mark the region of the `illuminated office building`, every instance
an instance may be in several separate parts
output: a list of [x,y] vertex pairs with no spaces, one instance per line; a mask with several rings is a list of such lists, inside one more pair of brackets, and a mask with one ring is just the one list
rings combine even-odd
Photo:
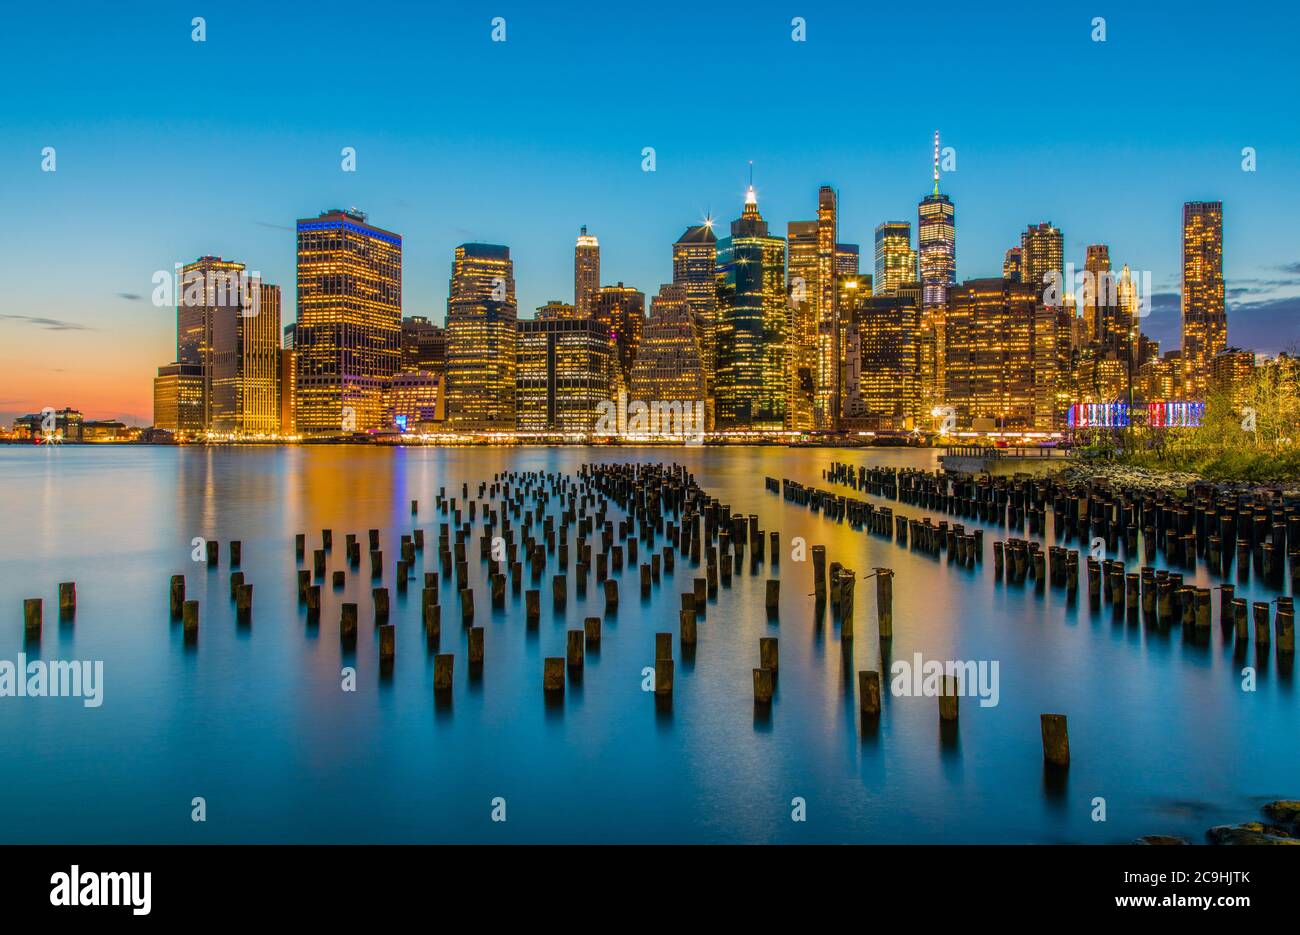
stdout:
[[1253,351],[1232,347],[1217,353],[1212,360],[1208,383],[1208,389],[1211,394],[1221,394],[1226,397],[1233,408],[1238,410],[1251,400],[1254,389],[1254,379],[1256,368],[1255,355]]
[[291,436],[297,434],[296,419],[296,350],[291,346],[280,348],[279,357],[279,431],[281,435]]
[[858,244],[835,244],[835,276],[855,276],[860,274],[860,248]]
[[1007,250],[1004,255],[1003,272],[1003,278],[1015,281],[1021,281],[1021,258],[1022,260],[1021,248],[1017,247],[1012,247]]
[[407,316],[401,320],[402,356],[401,371],[409,373],[423,371],[442,374],[445,370],[446,360],[446,333],[444,329],[434,324],[426,316]]
[[841,409],[841,339],[836,282],[837,246],[837,196],[830,186],[821,186],[818,193],[817,326],[817,369],[814,402],[814,427],[820,430],[833,431],[838,429]]
[[203,372],[201,364],[174,362],[158,368],[153,384],[154,409],[153,422],[154,427],[176,433],[195,434],[203,431]]
[[955,208],[949,197],[939,192],[939,137],[936,131],[934,141],[933,189],[918,205],[918,237],[919,275],[923,288],[922,298],[923,308],[927,309],[945,305],[948,288],[956,281],[955,246]]
[[862,359],[858,353],[858,342],[859,332],[856,326],[872,297],[872,279],[871,275],[845,274],[837,277],[837,314],[839,325],[839,345],[842,350],[839,363],[840,413],[839,425],[841,429],[850,424],[845,421],[851,407],[850,398],[860,393]]
[[689,227],[673,245],[673,284],[685,286],[688,306],[699,327],[702,360],[708,397],[712,399],[717,366],[716,349],[718,319],[716,270],[717,264],[717,239],[709,219],[705,224]]
[[574,306],[577,310],[579,317],[590,317],[593,311],[594,299],[600,288],[600,249],[598,239],[588,233],[584,224],[576,241],[574,259]]
[[[251,276],[246,283],[245,264],[213,256],[205,256],[183,266],[179,272],[177,302],[177,363],[200,367],[201,378],[199,410],[202,430],[212,430],[214,421],[213,364],[218,323],[242,315],[247,294],[249,312],[260,298],[260,292],[254,292]],[[229,338],[229,328],[222,332]]]
[[387,408],[391,427],[401,431],[416,431],[437,428],[445,419],[445,378],[443,373],[427,370],[402,371],[393,377],[386,390]]
[[921,413],[921,341],[919,292],[913,290],[895,295],[870,297],[852,315],[852,323],[846,329],[847,364],[846,369],[844,417],[846,427],[855,429],[904,431],[917,427]]
[[516,392],[517,404],[516,427],[520,432],[579,434],[590,434],[596,427],[600,403],[612,397],[611,377],[615,368],[614,346],[607,328],[592,318],[554,318],[520,320],[516,356]]
[[383,428],[386,422],[384,390],[401,365],[402,237],[370,224],[363,212],[352,210],[329,210],[316,217],[297,221],[297,324],[295,342],[297,369],[297,425],[300,435],[329,435]]
[[1172,353],[1146,360],[1139,366],[1135,389],[1136,397],[1142,401],[1151,402],[1175,400],[1181,388],[1181,361],[1179,352]]
[[1031,225],[1021,236],[1020,263],[1020,281],[1034,287],[1041,299],[1049,282],[1048,275],[1051,271],[1056,271],[1059,284],[1064,282],[1063,238],[1060,230],[1054,227],[1048,221],[1037,225]]
[[814,401],[816,396],[818,303],[822,293],[818,285],[818,269],[819,223],[814,221],[792,221],[787,223],[787,289],[789,300],[787,319],[788,346],[787,351],[788,377],[786,427],[792,430],[805,431],[814,429]]
[[[281,422],[280,387],[281,293],[278,286],[268,285],[249,277],[244,287],[250,294],[243,308],[226,307],[214,309],[209,401],[212,430],[217,433],[235,435],[278,435]],[[251,300],[254,289],[259,298]]]
[[1214,356],[1226,348],[1227,328],[1223,271],[1223,218],[1221,202],[1188,202],[1183,209],[1182,315],[1182,357],[1185,383],[1184,392],[1196,400],[1204,397]]
[[628,387],[632,367],[637,355],[644,325],[645,311],[645,298],[643,293],[620,282],[614,286],[606,286],[599,289],[594,298],[592,316],[606,331],[613,343],[617,366],[615,374],[614,392]]
[[874,290],[876,295],[893,295],[904,284],[918,281],[918,260],[916,251],[911,248],[911,222],[895,221],[879,224],[875,231],[875,255]]
[[700,332],[689,306],[689,295],[682,284],[664,284],[652,300],[650,314],[646,322],[639,352],[631,373],[630,394],[636,400],[693,402],[706,400],[706,385],[700,345]]
[[539,320],[561,320],[585,318],[591,315],[579,313],[576,306],[557,300],[550,300],[544,305],[537,308],[534,317]]
[[464,431],[511,431],[515,428],[516,356],[518,319],[513,266],[508,246],[467,242],[455,248],[447,310],[446,418],[451,428]]
[[730,235],[717,243],[718,328],[717,349],[716,420],[719,429],[777,430],[785,425],[788,374],[786,365],[787,305],[785,286],[786,243],[783,238],[771,236],[758,208],[752,184],[747,191],[742,216],[731,224]]
[[945,401],[956,410],[959,428],[989,429],[995,425],[1026,429],[1034,424],[1035,390],[1033,364],[1033,340],[1038,290],[1030,284],[999,278],[966,280],[950,290],[947,330]]

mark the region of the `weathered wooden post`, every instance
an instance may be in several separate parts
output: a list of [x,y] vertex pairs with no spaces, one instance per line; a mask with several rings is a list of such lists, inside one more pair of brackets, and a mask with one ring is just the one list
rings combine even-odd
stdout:
[[472,589],[466,588],[462,588],[460,592],[460,601],[462,621],[463,627],[470,627],[474,618],[474,595]]
[[640,592],[642,598],[649,598],[651,591],[651,566],[643,563],[640,567]]
[[1271,644],[1270,623],[1270,604],[1266,602],[1253,602],[1253,613],[1255,625],[1255,637],[1257,646],[1263,646]]
[[239,586],[243,584],[245,577],[243,571],[235,571],[230,573],[230,595],[231,599],[235,598]]
[[342,589],[345,585],[346,574],[344,570],[339,569],[334,571],[332,574],[332,585],[334,589]]
[[206,545],[206,553],[207,565],[211,567],[217,567],[219,559],[219,542],[216,540],[207,540]]
[[394,660],[395,652],[395,627],[391,624],[384,624],[379,627],[380,643],[380,657],[381,665],[391,666]]
[[563,694],[565,686],[565,657],[547,657],[544,659],[543,688],[545,693],[556,695]]
[[588,617],[584,619],[584,629],[586,641],[588,648],[597,647],[600,645],[601,637],[601,618],[597,617]]
[[320,586],[314,584],[309,586],[306,595],[306,608],[309,621],[315,621],[318,619],[321,606],[321,593]]
[[372,588],[372,597],[375,625],[381,625],[387,622],[390,608],[389,593],[386,587]]
[[422,615],[428,649],[436,649],[439,644],[441,632],[441,607],[436,604],[423,606]]
[[1043,752],[1045,762],[1057,767],[1068,767],[1070,759],[1067,719],[1064,714],[1041,714],[1040,718]]
[[774,673],[768,668],[753,668],[753,679],[754,699],[756,704],[765,705],[770,704],[773,696],[774,680]]
[[881,710],[880,681],[880,673],[876,671],[860,671],[858,675],[860,712],[865,715],[878,715]]
[[[32,598],[23,600],[24,631],[26,638],[37,639],[41,636],[43,611],[43,600],[39,598]],[[25,679],[26,673],[18,673],[16,677]]]
[[253,591],[253,585],[249,584],[240,584],[235,595],[237,618],[241,621],[247,622],[251,614]]
[[242,554],[242,544],[240,540],[231,540],[229,543],[229,562],[231,567],[237,567],[241,564]]
[[295,535],[295,558],[300,561],[304,558],[305,552],[305,534],[301,533]]
[[893,570],[886,568],[875,568],[878,624],[880,640],[892,639],[892,584]]
[[537,623],[540,617],[540,589],[530,589],[525,592],[526,622],[530,624]]
[[183,609],[182,614],[184,634],[188,637],[192,637],[197,635],[199,624],[199,602],[196,600],[186,600],[183,604]]
[[826,578],[826,551],[824,546],[817,545],[812,547],[814,582],[814,595],[817,603],[825,602],[827,585]]
[[76,608],[76,587],[74,582],[63,582],[59,584],[59,608],[60,616],[64,618],[75,616]]
[[350,643],[355,642],[357,634],[358,606],[355,602],[346,602],[341,605],[340,634],[343,641]]
[[567,632],[567,645],[566,662],[569,667],[579,669],[583,668],[584,662],[585,632],[580,629],[572,629]]
[[182,613],[182,608],[185,601],[186,586],[184,574],[171,575],[170,583],[169,606],[171,618],[179,618]]
[[617,613],[619,603],[618,584],[616,580],[612,579],[608,579],[604,582],[605,594],[605,613]]
[[453,680],[454,654],[443,653],[435,655],[434,666],[434,688],[435,694],[444,695],[451,692]]
[[760,667],[769,669],[774,673],[778,672],[779,662],[778,640],[774,637],[762,637],[760,641]]
[[697,641],[698,624],[694,610],[682,609],[679,613],[679,621],[680,641],[685,646],[694,646]]
[[942,721],[954,722],[958,720],[958,704],[959,700],[957,679],[953,676],[943,675],[941,686],[941,694],[939,698],[939,716]]
[[484,649],[485,631],[483,626],[474,626],[469,629],[468,640],[468,660],[470,665],[475,666],[482,665],[484,658]]
[[567,576],[564,574],[558,574],[553,577],[553,603],[554,609],[562,611],[567,607]]

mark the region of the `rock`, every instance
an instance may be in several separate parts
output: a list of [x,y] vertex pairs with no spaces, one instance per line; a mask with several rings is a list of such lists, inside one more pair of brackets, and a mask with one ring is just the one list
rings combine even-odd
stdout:
[[1180,837],[1169,835],[1145,835],[1138,838],[1134,843],[1141,845],[1189,845],[1188,841]]
[[1228,825],[1215,826],[1207,831],[1207,837],[1212,844],[1229,845],[1300,845],[1300,839],[1293,838],[1283,829],[1256,822],[1249,822],[1234,826]]
[[1300,820],[1300,800],[1278,800],[1264,805],[1262,810],[1269,819],[1284,825],[1296,825]]

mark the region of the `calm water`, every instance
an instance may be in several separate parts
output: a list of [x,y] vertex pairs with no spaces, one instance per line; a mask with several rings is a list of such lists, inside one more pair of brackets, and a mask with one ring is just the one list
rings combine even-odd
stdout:
[[[0,839],[7,841],[204,842],[675,842],[1115,842],[1152,832],[1200,837],[1211,824],[1254,819],[1262,800],[1300,796],[1296,689],[1272,659],[1249,694],[1216,623],[1206,648],[1078,604],[993,582],[991,539],[976,571],[957,568],[839,525],[763,491],[764,474],[816,484],[830,460],[931,467],[931,451],[844,452],[779,449],[302,449],[1,448],[0,656],[104,660],[104,704],[91,710],[75,699],[0,698]],[[653,664],[655,630],[676,630],[679,596],[695,574],[685,561],[642,603],[635,569],[622,572],[622,608],[560,706],[542,702],[542,659],[564,654],[565,630],[604,610],[596,582],[558,618],[551,609],[547,568],[541,627],[529,631],[510,592],[505,612],[490,610],[475,538],[467,548],[487,654],[481,680],[469,680],[464,635],[445,580],[442,651],[457,654],[452,704],[434,705],[433,668],[419,621],[419,581],[404,595],[393,590],[398,655],[391,679],[380,678],[377,633],[371,624],[368,561],[341,593],[324,586],[320,627],[309,627],[296,599],[293,534],[306,531],[309,551],[325,526],[335,531],[329,568],[344,567],[343,534],[380,527],[390,589],[400,535],[414,528],[408,501],[420,499],[424,568],[437,568],[435,494],[507,470],[568,471],[596,460],[680,460],[711,494],[781,533],[784,551],[781,621],[769,622],[763,609],[764,570],[741,574],[708,605],[693,662],[678,659],[675,696],[668,712],[641,690],[642,668]],[[858,585],[857,639],[847,646],[811,613],[811,565],[789,561],[792,537],[826,545],[829,557],[865,573],[875,565],[895,568],[893,658],[998,660],[1001,704],[987,709],[963,698],[956,737],[942,738],[934,698],[886,697],[878,732],[864,736],[858,727],[856,671],[881,668],[872,581]],[[1038,718],[1042,711],[1068,714],[1073,761],[1064,789],[1044,782]],[[780,637],[780,677],[769,717],[755,716],[751,680],[761,635]],[[199,645],[188,648],[167,610],[168,578],[182,572],[203,609]],[[243,540],[243,571],[256,589],[251,627],[238,627],[229,594],[226,541]],[[39,647],[23,646],[21,600],[45,597],[45,632]],[[346,599],[361,607],[358,646],[345,652],[338,639],[339,604]],[[213,571],[189,558],[195,535],[221,540],[221,567]],[[57,582],[76,580],[79,603],[75,624],[58,623]],[[357,692],[341,691],[340,669],[357,668]],[[190,821],[194,796],[207,800],[207,823]],[[1106,798],[1107,822],[1090,820],[1095,796]],[[493,798],[506,799],[507,822],[491,821]],[[807,822],[790,820],[795,796],[805,798]]]

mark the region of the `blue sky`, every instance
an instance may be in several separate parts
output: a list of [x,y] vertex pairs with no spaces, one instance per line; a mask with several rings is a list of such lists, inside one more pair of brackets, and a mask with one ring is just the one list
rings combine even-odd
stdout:
[[[404,311],[442,318],[453,247],[467,240],[506,243],[515,258],[520,308],[526,314],[549,298],[572,299],[572,239],[585,223],[602,243],[602,278],[652,292],[670,276],[670,243],[709,210],[725,224],[738,214],[751,158],[761,211],[779,234],[788,221],[813,217],[820,183],[839,188],[842,241],[862,243],[865,259],[877,222],[915,219],[916,202],[929,188],[931,134],[938,129],[958,164],[941,182],[956,204],[959,278],[999,274],[1003,252],[1029,223],[1050,220],[1064,231],[1068,258],[1081,267],[1086,243],[1107,242],[1113,261],[1151,272],[1157,307],[1148,328],[1168,347],[1176,346],[1181,204],[1187,200],[1224,200],[1231,343],[1275,352],[1300,338],[1300,132],[1295,8],[1262,4],[1061,4],[659,3],[608,8],[592,3],[203,3],[27,4],[6,12],[7,54],[0,62],[0,180],[11,223],[0,227],[7,288],[0,312],[0,413],[68,403],[93,414],[149,416],[152,369],[174,357],[174,312],[149,304],[152,272],[209,252],[244,261],[284,287],[286,321],[293,315],[294,219],[353,204],[404,238]],[[191,41],[191,17],[206,17],[206,42]],[[357,172],[339,169],[344,146],[357,149]],[[57,172],[39,171],[46,146],[57,152]],[[793,17],[806,20],[807,42],[791,41]],[[644,146],[656,148],[656,172],[641,171]],[[490,41],[495,16],[505,17],[507,41]],[[1257,151],[1257,172],[1240,169],[1246,145]],[[1106,19],[1106,42],[1091,41],[1095,16]]]

